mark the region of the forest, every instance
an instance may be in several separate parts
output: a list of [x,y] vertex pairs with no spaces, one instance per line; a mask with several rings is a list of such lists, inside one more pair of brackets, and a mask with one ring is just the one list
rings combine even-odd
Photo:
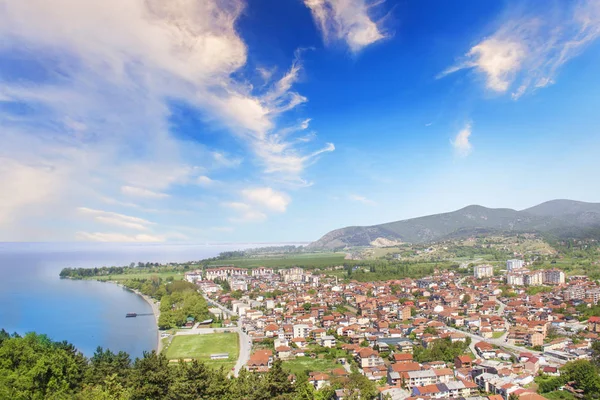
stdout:
[[351,374],[349,378],[333,382],[332,386],[317,391],[309,382],[307,373],[301,373],[291,379],[288,371],[284,369],[281,362],[276,360],[269,372],[262,374],[251,373],[243,369],[237,378],[229,376],[229,371],[213,369],[198,361],[169,363],[165,356],[154,352],[146,352],[142,358],[132,360],[126,352],[114,353],[99,347],[91,358],[87,358],[68,342],[54,342],[44,335],[29,333],[23,337],[0,330],[0,399],[60,400],[64,399],[87,400],[183,400],[202,399],[293,400],[332,399],[334,389],[342,387],[351,390],[352,398],[372,398],[377,392],[373,383],[358,373]]

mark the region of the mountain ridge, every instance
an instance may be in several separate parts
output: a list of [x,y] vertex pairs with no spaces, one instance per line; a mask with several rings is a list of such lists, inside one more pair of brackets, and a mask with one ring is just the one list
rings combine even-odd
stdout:
[[338,229],[329,232],[307,247],[312,248],[333,249],[356,246],[367,246],[377,239],[415,243],[424,243],[468,236],[475,234],[537,233],[548,234],[559,237],[581,237],[600,228],[600,203],[590,203],[572,200],[558,199],[548,201],[520,211],[508,208],[489,208],[478,205],[470,205],[455,211],[368,226],[351,226]]

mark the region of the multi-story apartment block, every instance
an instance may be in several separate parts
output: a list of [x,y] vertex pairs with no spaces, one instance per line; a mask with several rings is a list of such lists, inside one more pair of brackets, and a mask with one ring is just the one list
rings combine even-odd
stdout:
[[585,298],[591,300],[594,304],[598,304],[598,303],[600,300],[600,289],[596,288],[597,289],[590,289],[585,291]]
[[565,282],[565,276],[564,272],[557,269],[552,269],[548,270],[543,271],[543,283],[548,284],[564,284]]
[[241,268],[237,268],[232,266],[225,266],[227,267],[210,268],[206,270],[206,280],[213,280],[218,278],[225,279],[231,276],[237,276],[235,275],[244,276],[248,276],[248,269]]
[[543,281],[543,272],[541,271],[530,271],[532,272],[525,273],[523,276],[524,284],[529,286],[533,286],[542,285]]
[[513,259],[511,260],[507,260],[506,265],[507,271],[511,272],[514,271],[522,269],[524,265],[524,261],[522,260],[517,259]]
[[261,276],[270,275],[274,274],[274,270],[270,268],[260,267],[256,268],[253,268],[251,271],[251,275],[255,277],[257,276]]
[[585,289],[581,286],[571,286],[563,292],[563,296],[565,301],[577,300],[581,300],[585,298]]
[[518,286],[523,286],[524,284],[524,275],[522,274],[513,273],[509,273],[505,276],[505,280],[507,285]]
[[474,277],[478,279],[484,278],[487,277],[492,277],[493,275],[493,266],[489,265],[478,265],[474,267]]
[[293,337],[296,338],[305,338],[309,337],[310,331],[310,326],[306,324],[297,324],[293,326]]
[[302,282],[304,273],[303,269],[295,267],[294,268],[284,269],[285,270],[280,270],[280,274],[282,275],[284,282],[288,283],[289,282]]

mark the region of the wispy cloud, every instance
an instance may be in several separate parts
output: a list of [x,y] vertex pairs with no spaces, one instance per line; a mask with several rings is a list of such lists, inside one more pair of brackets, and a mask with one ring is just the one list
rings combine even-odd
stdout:
[[242,191],[242,195],[250,202],[260,207],[277,212],[285,212],[291,200],[289,196],[285,193],[276,191],[269,187],[262,188],[246,189]]
[[139,197],[153,198],[157,199],[170,197],[168,194],[154,191],[145,188],[130,186],[121,186],[121,192],[127,195]]
[[469,155],[472,151],[473,147],[470,141],[470,137],[472,132],[472,127],[471,123],[467,123],[463,129],[459,131],[455,138],[451,142],[455,152],[458,156],[465,157]]
[[[333,144],[316,144],[317,138],[289,128],[295,125],[283,116],[309,99],[292,89],[301,77],[302,63],[298,52],[289,69],[278,76],[275,67],[262,88],[253,87],[237,73],[246,65],[249,50],[235,27],[245,5],[242,0],[168,1],[153,0],[128,2],[107,0],[100,3],[75,0],[33,0],[24,2],[3,2],[0,17],[0,55],[7,59],[18,47],[20,61],[32,60],[48,79],[30,75],[23,69],[18,79],[5,78],[16,74],[3,74],[1,100],[32,111],[26,119],[12,112],[16,107],[4,107],[0,112],[3,128],[0,132],[0,159],[7,159],[0,167],[0,180],[18,186],[10,192],[21,193],[0,203],[0,221],[24,231],[27,226],[15,222],[29,217],[31,209],[67,212],[88,200],[100,197],[113,198],[119,193],[146,201],[168,198],[172,186],[195,186],[209,183],[206,179],[214,168],[238,168],[246,159],[258,166],[267,180],[302,186],[304,170],[324,152],[333,151]],[[170,132],[171,100],[182,102],[196,110],[207,123],[225,127],[243,143],[249,154],[231,156],[226,148],[208,148],[203,144],[179,138]],[[61,204],[61,209],[51,207],[51,200]],[[174,193],[168,202],[178,201]],[[6,241],[12,238],[0,234]]]
[[374,206],[378,204],[374,201],[364,196],[356,194],[350,194],[349,197],[350,200],[361,203],[366,205],[373,206]]
[[123,228],[144,231],[149,230],[149,226],[155,224],[142,218],[130,216],[113,212],[106,211],[87,208],[85,207],[79,207],[77,212],[91,217],[98,222]]
[[164,236],[160,236],[148,234],[141,234],[131,235],[120,233],[85,232],[81,231],[76,233],[76,239],[83,241],[105,242],[124,243],[141,243],[164,242],[167,238]]
[[373,20],[369,15],[370,8],[378,3],[370,4],[365,0],[304,0],[304,4],[311,10],[312,15],[322,34],[324,42],[327,44],[337,41],[344,41],[348,46],[352,52],[357,52],[365,47],[385,38],[386,36],[379,23]]
[[501,94],[510,90],[513,98],[517,99],[526,93],[554,83],[560,67],[577,55],[589,44],[600,36],[600,3],[595,0],[582,0],[580,1],[551,3],[545,13],[533,16],[511,13],[509,18],[505,19],[494,33],[482,40],[470,49],[461,61],[442,72],[439,78],[463,69],[474,69],[485,77],[486,87]]

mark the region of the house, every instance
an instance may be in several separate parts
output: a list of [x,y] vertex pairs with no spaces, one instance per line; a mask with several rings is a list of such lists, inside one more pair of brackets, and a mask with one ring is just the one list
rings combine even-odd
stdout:
[[248,361],[246,366],[249,371],[258,372],[267,372],[271,368],[273,360],[273,354],[271,350],[258,350],[251,355]]
[[332,348],[336,346],[336,340],[334,336],[327,335],[320,338],[320,342],[319,342],[321,346],[329,348]]
[[588,329],[591,333],[592,332],[600,333],[600,317],[594,316],[593,316],[588,319]]
[[492,358],[496,355],[496,351],[492,345],[486,342],[479,342],[474,345],[474,346],[478,354],[485,359]]
[[401,376],[404,383],[407,388],[411,389],[416,386],[421,386],[433,384],[437,383],[437,377],[436,373],[432,370],[422,370],[418,371],[414,371],[402,372]]
[[544,343],[544,337],[541,333],[535,332],[534,333],[528,334],[526,338],[526,344],[530,346],[531,347],[542,346]]
[[317,390],[329,384],[329,382],[330,378],[328,374],[320,373],[313,373],[309,378],[309,382],[312,383]]
[[460,355],[462,356],[457,356],[454,361],[454,364],[455,368],[471,368],[472,366],[472,361],[470,356],[468,355]]
[[370,348],[363,348],[357,352],[356,358],[362,368],[378,366],[379,365],[383,365],[384,363],[383,359],[380,357],[378,352]]
[[286,360],[290,358],[292,358],[292,350],[290,347],[286,346],[280,346],[276,348],[275,349],[278,358],[282,360]]
[[531,357],[526,361],[524,363],[524,367],[526,371],[536,374],[539,370],[540,366],[539,363],[539,359],[536,357]]
[[412,362],[413,360],[413,355],[409,353],[395,353],[393,354],[392,354],[391,358],[394,363],[403,363]]

